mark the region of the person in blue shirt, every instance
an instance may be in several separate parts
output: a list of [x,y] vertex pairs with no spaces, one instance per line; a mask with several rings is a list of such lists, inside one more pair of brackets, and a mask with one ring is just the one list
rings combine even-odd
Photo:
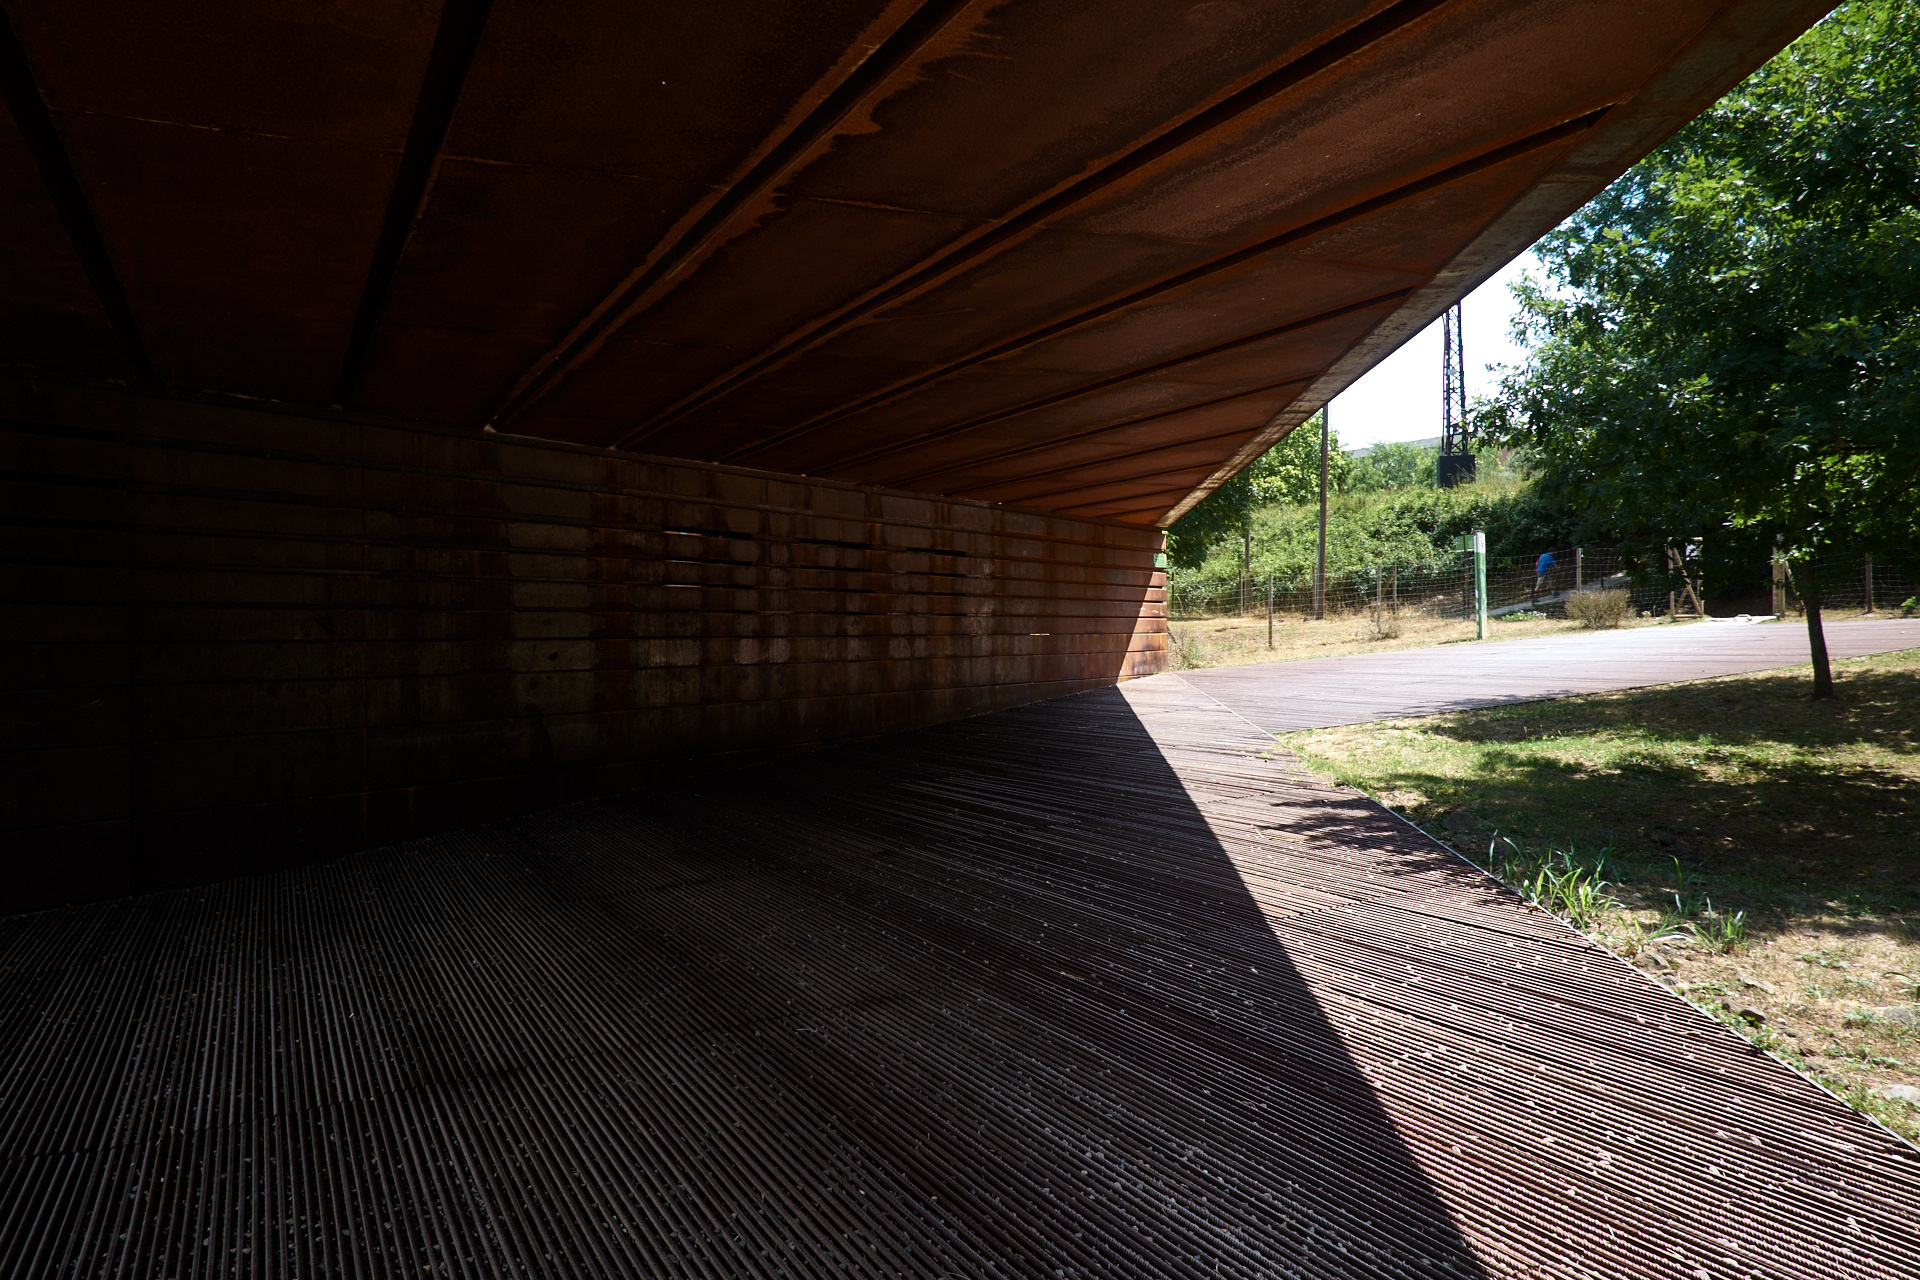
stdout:
[[1536,564],[1536,574],[1533,590],[1530,596],[1530,607],[1535,603],[1540,592],[1547,584],[1556,563],[1555,557],[1549,551],[1541,553]]

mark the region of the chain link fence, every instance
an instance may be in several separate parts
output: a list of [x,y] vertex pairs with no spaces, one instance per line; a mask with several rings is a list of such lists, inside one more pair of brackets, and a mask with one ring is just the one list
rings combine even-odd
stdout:
[[[1822,610],[1862,610],[1866,612],[1906,613],[1915,607],[1906,603],[1920,597],[1920,585],[1892,567],[1873,563],[1871,557],[1863,557],[1843,567],[1835,565],[1831,576],[1827,576],[1828,563],[1819,565],[1827,584],[1821,594]],[[1804,606],[1793,586],[1791,573],[1777,575],[1782,587],[1776,592],[1786,612],[1804,613]]]
[[[1474,613],[1472,556],[1448,551],[1420,563],[1389,563],[1328,573],[1325,609],[1330,616],[1413,611],[1441,618],[1469,619]],[[1614,548],[1554,548],[1552,565],[1544,575],[1536,573],[1538,556],[1489,559],[1487,567],[1488,609],[1496,615],[1532,610],[1557,615],[1563,612],[1567,593],[1575,589],[1630,588]],[[1313,582],[1260,573],[1256,571],[1238,582],[1174,577],[1168,588],[1169,616],[1177,621],[1237,616],[1265,615],[1270,606],[1275,615],[1312,617],[1314,610]],[[1635,609],[1665,608],[1665,592],[1649,588],[1636,592]]]
[[[1496,618],[1529,611],[1564,617],[1567,595],[1574,590],[1626,589],[1634,613],[1683,616],[1705,612],[1702,585],[1677,569],[1685,560],[1677,551],[1673,579],[1633,583],[1616,548],[1584,546],[1552,549],[1552,563],[1544,574],[1538,573],[1539,556],[1488,559],[1487,571],[1488,612]],[[1472,556],[1449,551],[1419,563],[1389,563],[1328,573],[1325,612],[1333,616],[1412,611],[1439,618],[1465,619],[1473,617]],[[1168,588],[1169,616],[1177,622],[1239,616],[1314,616],[1312,580],[1263,573],[1256,570],[1238,581],[1174,577]],[[1826,609],[1903,610],[1920,588],[1896,570],[1863,558],[1857,573],[1833,583],[1822,598]],[[1783,599],[1766,611],[1798,613],[1802,607],[1788,576]]]

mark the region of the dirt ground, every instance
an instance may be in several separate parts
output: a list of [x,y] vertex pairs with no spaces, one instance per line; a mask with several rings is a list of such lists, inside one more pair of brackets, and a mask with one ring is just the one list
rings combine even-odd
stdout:
[[1805,667],[1431,717],[1303,732],[1281,739],[1313,768],[1373,795],[1641,967],[1655,978],[1910,1139],[1920,1136],[1920,649],[1835,663],[1838,698],[1812,702]]
[[[1273,645],[1269,648],[1266,614],[1170,622],[1172,669],[1179,670],[1399,650],[1475,641],[1474,622],[1436,618],[1409,610],[1385,619],[1386,625],[1377,627],[1372,613],[1331,616],[1322,620],[1277,615],[1272,629]],[[1515,639],[1580,630],[1580,624],[1561,619],[1510,616],[1489,620],[1489,640]],[[1629,619],[1625,627],[1690,625],[1698,620],[1683,616],[1679,618]],[[1859,610],[1830,611],[1824,616],[1830,621],[1859,619]],[[1803,625],[1795,617],[1787,625]]]
[[[1266,615],[1170,622],[1171,651],[1175,670],[1335,656],[1475,642],[1474,622],[1436,618],[1408,611],[1387,620],[1388,625],[1376,628],[1373,614],[1332,616],[1322,620],[1277,616],[1272,630],[1274,647],[1269,648]],[[1501,619],[1490,620],[1490,640],[1511,639],[1579,630],[1579,624],[1551,618]],[[1637,619],[1630,625],[1653,625]]]

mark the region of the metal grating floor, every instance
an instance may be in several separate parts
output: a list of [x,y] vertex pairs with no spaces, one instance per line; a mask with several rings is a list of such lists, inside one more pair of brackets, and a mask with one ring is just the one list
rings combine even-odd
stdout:
[[25,1277],[612,1276],[1920,1276],[1920,1155],[1358,797],[1308,780],[1238,714],[1174,676],[290,872],[0,921],[0,1275]]

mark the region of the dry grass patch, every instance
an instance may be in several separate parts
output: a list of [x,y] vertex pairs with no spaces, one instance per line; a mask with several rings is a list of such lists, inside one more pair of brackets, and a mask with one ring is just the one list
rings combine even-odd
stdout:
[[1909,1137],[1920,1136],[1920,1106],[1873,1094],[1920,1087],[1920,690],[1920,649],[1835,663],[1839,698],[1813,703],[1805,667],[1447,715],[1296,733],[1282,739],[1316,769],[1370,792],[1700,1005]]
[[[1474,622],[1444,619],[1409,610],[1382,616],[1386,626],[1377,626],[1371,612],[1308,620],[1296,616],[1275,618],[1272,649],[1268,648],[1266,615],[1170,622],[1170,644],[1174,670],[1336,656],[1471,642],[1476,638]],[[1578,623],[1552,618],[1496,618],[1490,622],[1490,639],[1514,639],[1580,630]],[[1633,620],[1627,626],[1668,625],[1665,621]]]

